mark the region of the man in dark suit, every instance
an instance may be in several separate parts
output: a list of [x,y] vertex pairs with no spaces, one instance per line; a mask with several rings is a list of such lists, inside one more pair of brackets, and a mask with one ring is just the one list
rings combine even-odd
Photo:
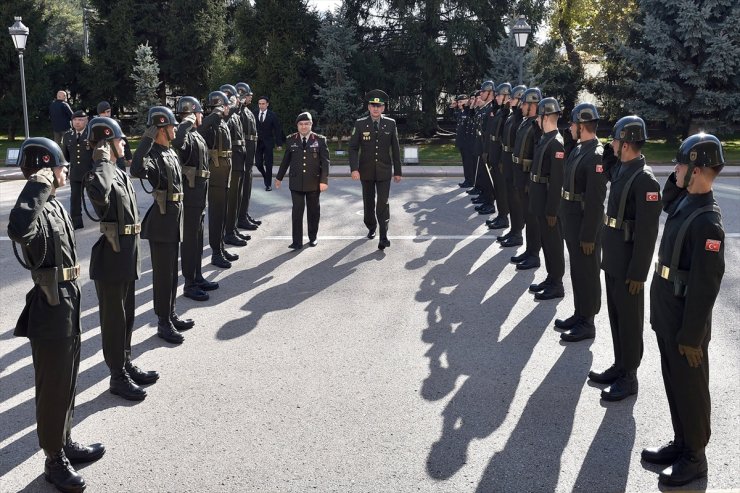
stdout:
[[282,141],[282,133],[280,124],[277,115],[269,109],[269,98],[266,96],[261,96],[258,101],[259,111],[257,115],[257,135],[258,135],[255,159],[256,166],[263,177],[266,191],[270,191],[272,183],[273,155],[273,150],[276,146],[280,149]]
[[283,177],[290,166],[290,187],[293,205],[292,214],[292,231],[293,241],[289,248],[296,250],[302,249],[303,235],[303,219],[304,209],[307,209],[307,216],[309,245],[313,247],[317,245],[317,235],[320,217],[320,205],[319,201],[320,193],[328,190],[328,179],[330,162],[328,146],[325,137],[312,132],[312,118],[309,112],[299,114],[296,121],[298,132],[290,135],[286,141],[286,150],[276,177],[275,184],[276,190],[280,188]]
[[[366,94],[370,115],[359,119],[355,123],[349,143],[349,158],[352,180],[362,180],[364,211],[364,222],[368,229],[367,239],[373,239],[380,224],[380,239],[378,247],[381,251],[390,245],[387,234],[390,215],[388,202],[391,176],[396,183],[400,182],[402,174],[400,156],[400,148],[395,120],[382,115],[388,95],[380,90],[372,90]],[[377,208],[375,200],[377,190]]]
[[52,125],[54,140],[57,144],[61,144],[61,140],[64,133],[70,129],[70,121],[73,116],[72,110],[67,102],[67,93],[63,90],[57,91],[56,99],[50,104],[49,111],[49,115]]
[[88,117],[83,110],[78,110],[73,114],[72,123],[73,127],[63,135],[61,146],[65,158],[70,164],[69,178],[70,182],[70,213],[74,228],[79,229],[84,227],[82,219],[82,183],[86,175],[92,168],[92,152],[88,145],[87,130]]

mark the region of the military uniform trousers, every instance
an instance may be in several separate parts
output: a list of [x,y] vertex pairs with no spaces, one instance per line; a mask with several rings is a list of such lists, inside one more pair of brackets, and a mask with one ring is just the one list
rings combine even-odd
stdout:
[[515,171],[511,152],[502,151],[501,160],[506,191],[506,196],[509,209],[511,231],[517,234],[521,235],[524,228],[524,212],[520,195],[516,190],[514,183],[514,173]]
[[211,160],[210,167],[210,175],[208,197],[209,242],[212,250],[212,255],[221,255],[223,249],[223,239],[225,230],[231,169],[231,159],[218,157],[218,164]]
[[[601,235],[599,230],[596,237],[594,252],[590,255],[584,254],[580,244],[580,235],[582,216],[580,212],[580,202],[576,202],[574,207],[569,204],[561,204],[560,217],[565,241],[569,254],[571,279],[573,291],[575,311],[576,314],[587,318],[592,317],[599,313],[601,305],[601,284],[600,280],[601,258]],[[577,211],[565,210],[572,207],[578,209]]]
[[95,286],[99,303],[99,312],[104,360],[113,375],[120,373],[124,368],[125,362],[131,351],[131,339],[135,315],[135,281],[118,283],[104,282],[96,280]]
[[[364,209],[364,222],[369,231],[379,227],[380,238],[386,240],[390,215],[388,202],[390,189],[390,180],[382,181],[361,180],[362,184],[362,188]],[[376,190],[377,192],[377,206],[376,203]]]
[[81,181],[70,181],[70,215],[74,226],[80,225],[82,221],[82,198],[83,200],[82,189],[83,185]]
[[530,185],[529,172],[524,172],[519,164],[513,164],[514,172],[514,185],[524,212],[524,217],[526,228],[526,252],[533,256],[539,257],[540,250],[542,246],[539,219],[531,210],[529,206],[529,189]]
[[[225,228],[225,235],[233,234],[237,228],[238,215],[240,208],[240,203],[242,199],[245,170],[244,164],[246,157],[245,153],[235,152],[232,155],[232,166],[230,174],[230,180]],[[236,165],[238,159],[240,165]]]
[[246,220],[248,215],[253,183],[253,171],[256,149],[256,142],[249,139],[246,143],[246,157],[245,168],[242,186],[242,196],[240,202],[239,209],[237,217],[238,221]]
[[298,244],[303,244],[303,222],[304,210],[306,210],[309,242],[317,239],[320,217],[320,191],[304,192],[291,190],[292,202],[292,231],[293,243]]
[[499,215],[504,216],[508,216],[510,211],[508,200],[508,196],[503,171],[502,158],[503,150],[500,142],[492,142],[490,146],[490,157],[492,164],[491,172],[493,181],[493,187],[496,204]]
[[[536,216],[540,233],[541,247],[543,252],[548,278],[561,283],[565,270],[564,249],[562,229],[562,225],[559,218],[556,217],[556,222],[555,226],[549,226],[544,210],[538,210]],[[530,183],[529,187],[530,201],[530,208],[532,202],[537,203],[544,200],[548,193],[548,184],[536,183]],[[536,213],[533,209],[531,213]]]
[[205,210],[198,206],[189,206],[185,205],[183,209],[183,229],[184,233],[181,248],[181,267],[186,289],[194,285],[198,279],[202,279],[202,260],[204,245],[204,226]]
[[460,152],[461,156],[464,175],[464,180],[471,184],[475,182],[475,172],[477,156],[475,155],[474,148],[474,143],[472,139],[463,137],[460,140],[458,148]]
[[638,369],[643,353],[644,291],[632,296],[629,292],[625,277],[614,277],[605,272],[605,287],[613,344],[615,363],[616,368],[625,372],[634,372]]
[[493,185],[491,167],[491,156],[488,154],[483,154],[478,157],[478,162],[476,180],[476,187],[482,191],[481,196],[485,199],[485,203],[493,204],[495,200],[495,195]]
[[30,338],[35,376],[35,395],[37,430],[39,445],[44,451],[55,452],[62,449],[71,432],[80,355],[80,335],[59,339]]
[[179,242],[161,242],[149,240],[152,267],[154,310],[155,314],[159,317],[168,317],[175,311],[175,299],[178,280],[178,268]]

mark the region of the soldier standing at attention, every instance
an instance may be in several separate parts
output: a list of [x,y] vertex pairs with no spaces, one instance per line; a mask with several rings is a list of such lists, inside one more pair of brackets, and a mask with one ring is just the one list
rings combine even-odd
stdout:
[[487,215],[495,212],[494,200],[495,194],[490,167],[489,147],[492,129],[491,122],[496,111],[494,96],[494,81],[485,81],[481,86],[481,92],[479,98],[481,103],[476,112],[476,121],[478,126],[475,147],[478,158],[476,177],[476,187],[482,191],[476,198],[472,199],[472,203],[477,204],[475,210],[481,215]]
[[707,475],[708,468],[705,452],[711,433],[710,419],[711,405],[709,390],[709,361],[708,348],[711,335],[712,310],[719,291],[725,268],[724,253],[724,232],[720,210],[713,196],[713,184],[724,165],[722,145],[714,135],[700,133],[689,137],[680,145],[675,161],[675,171],[668,179],[663,190],[663,208],[668,213],[659,249],[657,266],[651,286],[651,324],[656,333],[661,359],[662,373],[673,426],[673,440],[663,447],[643,449],[642,459],[650,463],[671,465],[659,474],[659,483],[671,486],[680,486]]
[[70,184],[70,213],[75,230],[84,228],[82,218],[82,183],[86,175],[92,168],[92,152],[88,144],[87,132],[88,116],[83,110],[78,110],[72,116],[72,128],[63,135],[61,141],[61,147],[65,158],[70,164],[69,178]]
[[603,244],[602,269],[604,273],[606,294],[614,352],[614,364],[602,373],[589,372],[589,379],[597,383],[612,385],[601,392],[602,400],[617,401],[638,393],[637,371],[643,354],[644,293],[643,289],[652,258],[658,231],[661,208],[659,184],[645,162],[641,149],[647,138],[645,122],[639,116],[626,116],[617,121],[611,133],[613,141],[604,149],[604,162],[610,162],[616,154],[616,164],[608,165],[611,184],[603,233]]
[[498,207],[498,216],[491,220],[485,221],[490,229],[503,229],[509,227],[509,206],[507,192],[503,172],[503,165],[501,161],[502,155],[502,137],[504,125],[510,113],[509,99],[511,94],[512,88],[511,84],[506,82],[499,85],[496,89],[496,97],[495,101],[498,109],[490,123],[491,131],[489,144],[489,160],[491,164],[490,170],[493,181],[493,185],[495,192],[495,200]]
[[455,144],[461,156],[464,175],[464,181],[458,184],[462,188],[467,188],[472,187],[474,179],[471,176],[474,169],[471,169],[471,163],[474,158],[470,155],[469,148],[466,141],[467,137],[467,130],[469,115],[466,107],[468,103],[468,95],[462,94],[455,97],[455,109],[454,113],[456,124],[456,129]]
[[225,84],[220,89],[229,99],[229,118],[227,122],[231,135],[232,164],[227,204],[227,211],[225,222],[224,243],[235,246],[246,246],[247,242],[239,233],[237,226],[237,220],[243,188],[246,158],[246,145],[243,126],[242,117],[239,113],[239,103],[237,97],[237,90],[233,85]]
[[181,320],[175,312],[175,300],[178,281],[178,267],[179,245],[182,238],[182,210],[183,192],[181,167],[176,153],[170,146],[177,122],[171,109],[161,106],[156,106],[149,109],[147,121],[148,126],[134,155],[131,170],[132,175],[141,178],[147,178],[153,189],[152,194],[154,201],[145,215],[142,225],[142,237],[149,240],[152,266],[154,311],[158,318],[158,336],[168,342],[178,344],[185,340],[180,331],[192,328],[195,324],[191,319]]
[[574,108],[571,114],[570,133],[577,146],[568,156],[565,167],[560,215],[566,244],[569,253],[571,277],[574,297],[575,313],[564,320],[556,319],[555,326],[569,331],[561,334],[561,339],[568,342],[578,341],[595,337],[594,319],[601,306],[600,262],[601,258],[601,235],[607,179],[602,159],[603,149],[595,133],[599,118],[596,107],[590,103],[581,103]]
[[[364,222],[368,230],[367,239],[374,239],[379,224],[380,234],[378,249],[383,250],[391,245],[387,235],[390,216],[388,201],[391,177],[397,183],[401,182],[402,172],[398,135],[395,120],[383,116],[388,95],[381,90],[371,90],[366,95],[370,115],[359,119],[355,123],[349,143],[349,160],[352,180],[361,180],[364,206]],[[377,191],[377,208],[375,199]]]
[[127,173],[116,166],[116,158],[123,155],[123,134],[116,121],[105,117],[95,117],[90,123],[88,130],[90,144],[93,149],[94,170],[86,176],[85,186],[91,201],[100,219],[101,236],[92,248],[90,264],[90,278],[94,281],[99,303],[103,355],[111,374],[109,392],[132,401],[144,400],[148,393],[138,385],[153,384],[159,377],[158,372],[141,370],[131,362],[131,340],[135,316],[135,281],[140,275],[139,238],[140,226],[135,192]]
[[69,216],[55,196],[56,190],[66,184],[67,164],[58,145],[48,138],[29,138],[21,145],[19,165],[27,181],[9,215],[8,224],[8,237],[20,244],[24,261],[22,265],[31,271],[34,287],[27,293],[25,306],[16,324],[14,335],[30,339],[35,377],[35,398],[38,442],[46,456],[43,476],[61,491],[75,493],[83,492],[86,486],[84,479],[77,473],[71,464],[94,461],[103,456],[105,449],[101,444],[85,446],[71,440],[71,431],[80,355],[80,290],[76,280],[80,272],[77,256],[74,232]]
[[[251,103],[253,95],[251,88],[247,83],[240,82],[235,85],[238,92],[241,103],[239,114],[242,119],[242,124],[245,136],[246,156],[245,173],[243,183],[243,188],[238,215],[237,227],[250,231],[256,230],[262,221],[254,219],[249,213],[249,207],[253,183],[253,171],[256,154],[256,148],[258,136],[255,116],[249,107]],[[241,236],[247,240],[252,238],[247,234]]]
[[290,187],[293,205],[292,214],[292,233],[293,241],[289,248],[296,250],[302,249],[303,235],[303,219],[304,209],[307,209],[307,220],[309,245],[314,248],[317,244],[317,238],[320,216],[320,193],[328,190],[328,179],[330,163],[328,146],[325,137],[312,132],[312,118],[310,113],[305,112],[298,115],[296,122],[298,132],[291,135],[286,139],[286,150],[275,180],[275,186],[278,190],[286,173],[290,168]]
[[522,232],[524,228],[524,205],[522,205],[520,196],[514,188],[514,167],[512,156],[517,130],[522,121],[523,117],[519,104],[527,86],[520,85],[515,87],[511,91],[511,97],[509,104],[511,110],[503,127],[501,141],[502,145],[501,164],[505,183],[511,221],[511,229],[505,234],[497,237],[497,241],[504,247],[511,247],[523,245]]

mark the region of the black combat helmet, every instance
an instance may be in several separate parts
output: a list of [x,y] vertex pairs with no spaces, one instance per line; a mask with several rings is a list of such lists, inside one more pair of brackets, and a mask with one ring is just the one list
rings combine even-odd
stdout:
[[512,89],[512,87],[510,83],[506,82],[499,84],[496,89],[496,94],[499,95],[511,95]]
[[558,114],[562,112],[559,102],[554,98],[548,97],[539,101],[537,109],[537,116],[543,116],[553,114]]
[[698,133],[687,138],[682,142],[678,150],[674,163],[683,164],[696,167],[715,167],[724,165],[725,163],[722,144],[718,138],[711,134],[702,133]]
[[483,82],[480,88],[481,91],[493,91],[494,89],[495,84],[492,80],[488,80]]
[[96,117],[89,121],[87,128],[88,130],[88,140],[93,143],[103,140],[107,140],[120,139],[125,137],[117,121],[109,117]]
[[600,119],[596,106],[591,103],[580,103],[572,110],[571,117],[571,123],[583,123],[597,121]]
[[251,89],[249,85],[247,83],[243,82],[238,82],[235,86],[240,97],[243,97],[248,96],[253,94]]
[[523,85],[519,85],[514,87],[511,91],[511,98],[514,99],[522,99],[523,94],[524,94],[527,89],[527,87]]
[[27,178],[37,172],[42,168],[54,168],[60,166],[68,166],[61,149],[57,143],[50,139],[43,137],[35,137],[24,140],[19,152],[20,158],[19,165],[24,176]]
[[536,87],[527,89],[523,94],[521,102],[526,103],[539,103],[542,98],[542,95],[540,89]]
[[234,96],[238,96],[238,92],[236,87],[230,84],[223,84],[219,89],[220,91],[225,93],[228,97]]
[[146,126],[165,127],[169,125],[177,125],[177,121],[172,111],[168,108],[164,106],[155,106],[150,108],[148,113]]
[[199,101],[195,98],[191,96],[184,96],[179,99],[176,106],[176,114],[203,113],[203,110]]
[[638,116],[633,115],[623,117],[616,122],[610,135],[612,139],[622,142],[639,142],[647,140],[648,138],[646,126],[644,120]]
[[224,92],[220,91],[212,91],[208,96],[208,104],[210,107],[225,106],[229,106],[230,104],[228,96]]

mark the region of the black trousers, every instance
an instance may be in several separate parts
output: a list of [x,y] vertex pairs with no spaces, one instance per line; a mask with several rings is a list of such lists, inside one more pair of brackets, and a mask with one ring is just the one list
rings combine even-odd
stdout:
[[492,165],[491,170],[495,200],[499,216],[508,216],[510,212],[508,197],[505,178],[503,173],[502,154],[503,154],[502,147],[500,142],[493,142],[490,147],[490,153]]
[[35,376],[35,395],[37,430],[39,445],[44,451],[55,452],[61,450],[71,432],[80,355],[80,335],[72,337],[60,339],[46,339],[30,338]]
[[175,301],[178,279],[178,266],[179,242],[157,242],[149,240],[150,248],[152,268],[154,312],[159,317],[169,317],[175,310]]
[[485,203],[490,204],[494,204],[495,196],[490,167],[490,157],[485,161],[483,160],[483,156],[481,156],[479,161],[476,179],[476,188],[482,191],[481,196],[485,199]]
[[542,245],[540,234],[540,230],[538,217],[532,212],[529,206],[529,172],[523,172],[521,166],[514,164],[514,186],[519,196],[519,200],[522,205],[524,212],[524,217],[526,228],[526,252],[533,256],[538,256]]
[[308,235],[309,241],[317,240],[317,236],[320,218],[320,191],[304,192],[291,190],[292,202],[292,231],[293,243],[298,244],[303,244],[303,222],[304,210],[307,210],[307,217]]
[[575,314],[585,317],[592,317],[599,313],[601,306],[601,285],[600,278],[601,256],[601,240],[600,229],[597,233],[594,250],[591,255],[585,255],[580,245],[580,233],[582,218],[580,214],[569,213],[561,215],[565,242],[569,253],[571,282],[573,290]]
[[251,198],[253,179],[253,168],[255,159],[256,147],[256,141],[247,141],[246,145],[247,151],[246,156],[244,177],[242,187],[242,195],[238,215],[238,220],[246,220],[249,212],[249,206]]
[[501,161],[503,168],[503,173],[506,191],[507,202],[509,207],[510,221],[510,230],[516,234],[521,235],[525,225],[524,218],[524,210],[521,202],[521,198],[514,185],[514,165],[512,161],[512,156],[511,152],[502,152]]
[[231,163],[229,159],[219,158],[217,167],[212,160],[211,163],[208,196],[209,242],[212,251],[212,255],[221,255],[223,251],[223,239],[225,231],[226,219],[228,207],[228,195],[231,171]]
[[273,168],[273,146],[268,146],[260,139],[258,139],[257,144],[255,158],[255,163],[257,168],[260,172],[262,174],[265,186],[272,186]]
[[556,217],[556,224],[552,227],[548,225],[546,217],[541,215],[537,218],[540,231],[540,235],[547,273],[547,277],[551,280],[561,284],[565,269],[563,240],[560,219]]
[[674,442],[681,444],[687,449],[693,452],[702,452],[708,443],[711,433],[710,415],[711,411],[711,402],[709,390],[709,360],[708,349],[709,339],[705,338],[701,345],[704,355],[701,365],[697,368],[691,368],[688,364],[686,357],[679,353],[677,343],[657,335],[658,346],[660,353],[662,374],[669,406],[674,433]]
[[133,332],[135,305],[135,282],[115,283],[105,282],[95,280],[95,286],[99,302],[99,312],[104,360],[111,371],[111,375],[118,375],[123,371],[126,360],[130,358],[132,330]]
[[473,149],[473,144],[468,142],[462,141],[458,148],[461,154],[462,163],[464,175],[464,180],[471,184],[475,183],[475,170],[477,159]]
[[203,279],[202,272],[202,260],[204,245],[204,222],[205,212],[203,208],[185,206],[183,209],[183,239],[181,247],[181,266],[186,288],[193,286],[197,280]]
[[82,222],[82,182],[78,181],[70,181],[70,215],[75,225]]
[[616,367],[625,372],[634,372],[638,369],[643,353],[644,291],[634,295],[630,294],[624,278],[618,278],[605,273],[605,285],[608,311],[611,329],[615,362]]
[[[364,210],[364,223],[369,230],[379,227],[379,234],[381,239],[386,239],[390,215],[388,202],[390,189],[390,180],[382,181],[378,181],[362,180],[362,186]],[[376,191],[377,193],[377,205],[376,202]]]
[[231,173],[231,179],[227,198],[228,202],[227,207],[227,212],[225,222],[225,235],[233,235],[237,229],[238,216],[241,198],[243,193],[244,171],[240,170],[236,171],[232,168]]

